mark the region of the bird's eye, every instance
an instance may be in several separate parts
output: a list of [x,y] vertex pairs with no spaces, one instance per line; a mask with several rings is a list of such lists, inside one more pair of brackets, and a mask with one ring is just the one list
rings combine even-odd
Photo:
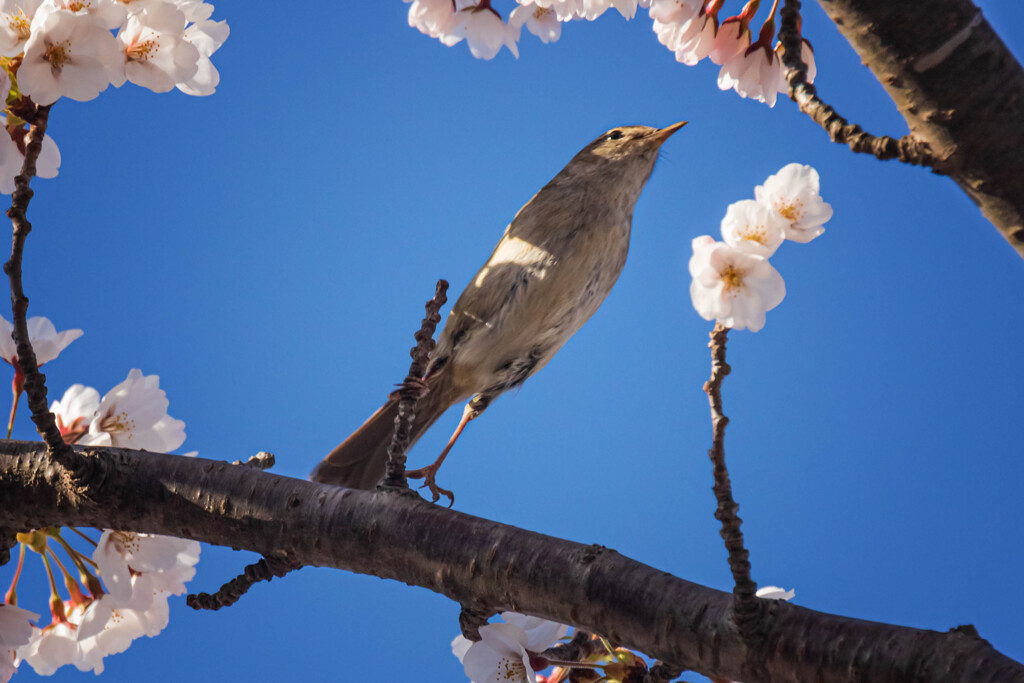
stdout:
[[608,139],[613,140],[617,140],[623,138],[623,132],[620,130],[612,130],[608,135]]

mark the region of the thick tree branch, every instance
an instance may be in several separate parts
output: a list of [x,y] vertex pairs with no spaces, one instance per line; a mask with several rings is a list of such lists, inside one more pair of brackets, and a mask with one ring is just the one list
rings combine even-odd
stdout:
[[465,605],[484,604],[552,619],[591,631],[677,667],[731,680],[758,681],[919,681],[1024,683],[1024,667],[993,650],[986,641],[961,632],[942,633],[882,624],[824,614],[776,600],[765,603],[766,637],[747,648],[732,619],[732,595],[673,577],[599,546],[584,546],[489,521],[387,491],[358,491],[307,482],[221,462],[119,449],[77,449],[101,473],[87,499],[72,500],[61,495],[54,481],[56,473],[42,443],[0,441],[0,527],[19,530],[49,526],[93,526],[174,535],[270,555],[279,553],[300,564],[333,567],[426,587]]
[[817,0],[884,87],[908,123],[912,138],[927,144],[935,158],[934,171],[952,178],[1024,258],[1024,105],[1024,70],[970,0],[936,0],[914,3],[885,0]]

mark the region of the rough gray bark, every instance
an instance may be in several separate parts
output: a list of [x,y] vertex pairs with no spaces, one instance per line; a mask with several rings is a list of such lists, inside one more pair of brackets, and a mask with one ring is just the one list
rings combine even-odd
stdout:
[[917,681],[1024,683],[1024,667],[995,651],[969,628],[940,633],[828,615],[779,601],[765,601],[761,621],[744,642],[732,618],[732,595],[671,576],[599,546],[585,546],[488,521],[428,503],[411,493],[355,491],[297,480],[223,462],[118,449],[83,449],[94,477],[75,492],[63,490],[68,481],[48,457],[43,443],[4,441],[0,443],[0,529],[21,530],[57,525],[102,527],[175,535],[279,557],[291,563],[333,567],[422,586],[447,596],[471,610],[490,612],[510,609],[574,625],[677,666],[719,678],[748,681],[886,682]]
[[970,0],[932,0],[925,2],[882,0],[817,0],[884,87],[907,122],[912,138],[927,144],[938,159],[934,171],[952,178],[975,203],[1009,242],[1024,258],[1024,69]]

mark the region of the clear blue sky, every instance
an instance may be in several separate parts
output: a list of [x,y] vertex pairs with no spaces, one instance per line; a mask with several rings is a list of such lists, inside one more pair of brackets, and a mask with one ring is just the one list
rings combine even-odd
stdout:
[[[328,3],[271,11],[260,3],[220,4],[214,17],[230,21],[231,37],[214,59],[223,79],[215,96],[158,95],[127,84],[85,104],[62,100],[52,109],[51,132],[64,156],[58,179],[36,182],[24,273],[31,313],[86,332],[46,372],[54,399],[76,381],[107,391],[135,367],[158,375],[189,435],[182,450],[231,461],[265,450],[276,453],[278,474],[301,477],[381,402],[408,367],[408,347],[436,279],[446,277],[456,295],[475,272],[518,208],[592,138],[617,124],[691,122],[671,140],[636,209],[630,262],[603,308],[545,369],[471,425],[440,475],[465,512],[586,543],[599,543],[684,578],[727,590],[731,579],[712,510],[707,399],[700,389],[709,372],[706,323],[690,307],[686,265],[693,236],[716,232],[727,207],[789,161],[814,165],[835,215],[823,236],[808,246],[786,244],[773,260],[789,289],[762,332],[732,334],[725,398],[728,458],[757,582],[797,589],[796,603],[818,610],[939,630],[970,622],[1003,653],[1023,659],[1020,520],[1024,518],[1019,299],[1024,263],[951,181],[924,171],[850,154],[783,99],[774,109],[716,89],[716,66],[680,66],[656,40],[644,11],[631,23],[610,12],[597,22],[564,25],[562,41],[546,46],[524,32],[519,61],[504,52],[491,62],[474,61],[464,44],[449,49],[406,26],[406,4],[391,2]],[[106,680],[311,680],[460,681],[463,674],[448,645],[458,631],[458,606],[424,589],[328,570],[306,569],[257,588],[231,609],[197,614],[176,601],[169,630],[107,661]],[[807,2],[804,28],[817,50],[819,92],[846,116],[872,132],[902,135],[906,127],[879,85],[814,2]],[[207,548],[192,587],[211,592],[254,559],[250,554]],[[999,33],[1024,57],[1024,7],[1011,0],[980,2]],[[459,417],[454,409],[413,449],[412,464],[431,462]],[[22,589],[23,604],[45,612],[45,594]],[[33,437],[23,412],[15,434]],[[92,676],[65,669],[54,681]]]

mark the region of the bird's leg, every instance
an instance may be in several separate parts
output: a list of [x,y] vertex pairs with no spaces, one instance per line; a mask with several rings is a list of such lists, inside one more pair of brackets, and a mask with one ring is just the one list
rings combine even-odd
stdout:
[[469,422],[479,416],[484,408],[477,406],[477,401],[474,399],[467,403],[460,421],[445,447],[435,462],[423,468],[406,472],[407,478],[412,479],[424,478],[426,482],[419,488],[428,487],[432,495],[432,502],[436,502],[442,494],[450,499],[449,508],[454,504],[454,494],[450,491],[437,486],[435,480],[436,473]]

